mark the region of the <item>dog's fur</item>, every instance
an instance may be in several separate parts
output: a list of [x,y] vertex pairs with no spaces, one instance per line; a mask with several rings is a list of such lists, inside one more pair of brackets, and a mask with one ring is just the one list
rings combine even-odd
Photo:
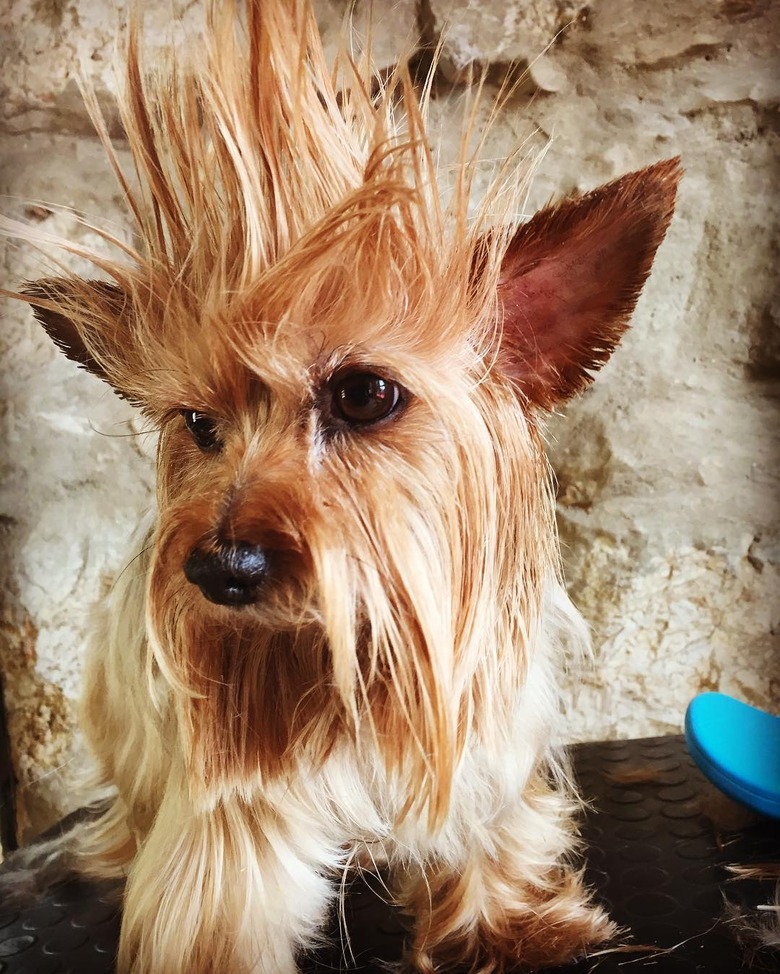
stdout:
[[[424,132],[430,85],[418,92],[405,66],[378,80],[342,54],[340,75],[327,67],[312,12],[302,0],[211,4],[202,60],[174,62],[150,81],[142,69],[136,25],[129,30],[127,91],[119,106],[138,180],[123,175],[92,95],[86,96],[135,220],[138,246],[121,245],[122,260],[84,253],[108,280],[46,279],[20,293],[64,352],[141,408],[160,428],[156,521],[104,606],[87,667],[82,722],[112,804],[74,839],[80,870],[93,875],[127,875],[118,969],[139,974],[284,974],[296,970],[296,950],[315,941],[345,869],[356,862],[384,862],[393,877],[393,895],[412,920],[408,965],[415,971],[499,972],[565,961],[613,935],[612,923],[591,901],[573,861],[576,799],[556,740],[558,668],[587,647],[587,632],[561,585],[550,476],[539,431],[543,414],[585,386],[620,339],[672,214],[680,167],[672,159],[546,209],[519,227],[509,219],[519,203],[516,159],[502,169],[475,215],[468,213],[476,163],[469,147],[475,113],[466,114],[461,161],[445,195]],[[274,567],[258,601],[239,607],[211,604],[182,571],[194,547],[215,551],[227,538],[264,546]],[[339,376],[363,371],[399,384],[399,406],[380,422],[351,426],[333,405]],[[182,409],[212,418],[218,445],[202,452],[184,427]]]

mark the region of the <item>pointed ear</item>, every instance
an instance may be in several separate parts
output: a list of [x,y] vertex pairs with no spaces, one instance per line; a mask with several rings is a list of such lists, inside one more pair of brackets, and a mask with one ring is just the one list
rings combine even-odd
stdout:
[[503,319],[501,363],[531,403],[548,409],[576,393],[593,379],[592,373],[606,362],[624,332],[672,216],[681,170],[678,159],[669,160],[623,177],[581,197],[570,198],[543,210],[516,231],[502,261],[498,290]]
[[130,300],[118,285],[106,281],[65,279],[45,279],[26,284],[20,292],[29,303],[37,320],[41,323],[49,336],[67,357],[111,385],[121,397],[130,398],[122,389],[118,377],[121,372],[121,349],[127,346],[131,306]]

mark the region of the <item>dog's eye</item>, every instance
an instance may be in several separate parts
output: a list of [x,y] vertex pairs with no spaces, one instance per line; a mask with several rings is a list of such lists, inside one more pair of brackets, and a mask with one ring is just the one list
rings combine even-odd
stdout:
[[181,412],[187,427],[193,439],[199,448],[204,451],[214,451],[220,448],[221,444],[215,422],[206,414],[193,410],[182,410]]
[[332,386],[334,412],[347,422],[353,425],[371,424],[389,416],[398,406],[402,398],[400,385],[391,380],[371,372],[354,372],[337,378]]

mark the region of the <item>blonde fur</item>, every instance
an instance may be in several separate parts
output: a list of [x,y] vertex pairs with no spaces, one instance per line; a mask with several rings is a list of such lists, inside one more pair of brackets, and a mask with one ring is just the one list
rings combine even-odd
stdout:
[[[535,408],[582,386],[618,341],[671,214],[677,164],[639,174],[543,218],[517,258],[512,213],[524,181],[514,159],[499,173],[474,218],[469,213],[480,140],[466,111],[460,163],[445,193],[425,133],[432,76],[419,93],[403,63],[384,81],[343,52],[334,71],[326,64],[312,11],[302,0],[210,3],[201,59],[178,57],[151,74],[142,67],[137,22],[129,31],[127,85],[119,108],[137,173],[124,175],[91,93],[85,97],[135,220],[137,242],[116,261],[84,253],[109,281],[41,281],[22,294],[69,356],[103,377],[160,426],[157,510],[133,560],[102,608],[87,666],[82,724],[96,757],[99,787],[114,789],[110,808],[78,834],[81,871],[95,875],[128,875],[118,969],[139,974],[283,974],[296,970],[295,951],[316,941],[342,874],[359,858],[386,862],[395,878],[394,893],[414,924],[408,963],[417,971],[448,970],[456,961],[475,974],[566,960],[612,935],[611,923],[590,901],[574,865],[576,800],[556,738],[558,666],[587,650],[587,632],[561,586],[551,485]],[[540,343],[524,330],[534,315],[512,311],[523,295],[558,293],[556,258],[535,256],[517,294],[515,265],[544,241],[571,233],[585,253],[600,252],[616,224],[630,243],[616,247],[636,264],[607,302],[589,293],[588,335],[565,334],[566,362],[541,392],[546,365],[523,375],[511,350]],[[190,551],[221,538],[249,539],[273,551],[282,569],[259,601],[243,608],[210,604],[181,571]],[[357,435],[328,425],[325,392],[336,375],[361,369],[381,372],[411,392],[400,417]],[[197,451],[178,414],[183,408],[214,417],[219,454]],[[653,225],[637,243],[646,213]]]

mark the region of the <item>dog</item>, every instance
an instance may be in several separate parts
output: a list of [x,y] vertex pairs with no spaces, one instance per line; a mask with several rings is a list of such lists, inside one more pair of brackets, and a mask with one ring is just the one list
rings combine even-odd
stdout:
[[100,278],[46,278],[18,292],[65,355],[104,380],[159,428],[156,514],[133,562],[103,603],[86,667],[81,720],[109,806],[65,839],[76,868],[86,876],[126,876],[118,969],[125,974],[293,974],[299,950],[316,943],[346,870],[367,863],[387,868],[394,900],[409,918],[408,970],[491,974],[563,963],[612,938],[616,929],[584,884],[577,862],[576,794],[559,740],[559,667],[588,649],[587,629],[563,588],[554,520],[554,490],[543,443],[544,415],[586,387],[620,341],[672,216],[680,161],[662,161],[580,196],[563,199],[520,223],[519,157],[507,162],[474,212],[473,112],[465,114],[461,159],[449,186],[442,186],[425,128],[432,78],[416,84],[406,63],[380,78],[342,51],[339,73],[327,64],[311,7],[303,0],[211,2],[200,58],[178,57],[150,78],[144,68],[137,23],[128,32],[126,89],[118,107],[137,173],[124,174],[93,95],[86,100],[135,222],[132,246],[95,227],[122,255],[88,254]]

